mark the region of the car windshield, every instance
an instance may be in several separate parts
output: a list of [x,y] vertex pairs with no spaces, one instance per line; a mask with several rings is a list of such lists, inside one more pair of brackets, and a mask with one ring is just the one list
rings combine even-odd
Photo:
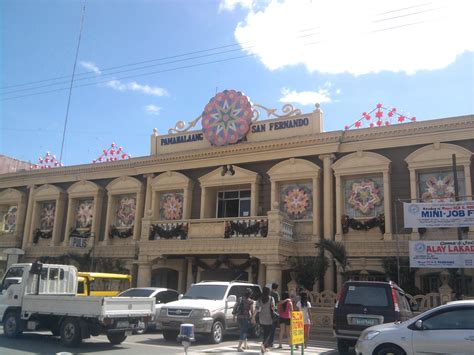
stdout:
[[120,294],[119,297],[150,297],[154,290],[148,289],[129,289]]
[[223,285],[192,285],[188,292],[182,297],[185,299],[213,299],[211,300],[223,299],[227,288],[227,286]]
[[386,289],[383,287],[377,287],[360,285],[349,285],[346,294],[344,301],[344,304],[349,305],[355,305],[375,307],[388,307],[388,299]]

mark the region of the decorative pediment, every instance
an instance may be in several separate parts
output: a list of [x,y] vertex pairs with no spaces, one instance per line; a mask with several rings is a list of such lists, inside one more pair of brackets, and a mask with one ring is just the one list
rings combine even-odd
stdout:
[[359,151],[345,156],[338,160],[332,165],[335,175],[353,175],[371,173],[388,172],[390,168],[391,160],[379,154],[371,152]]
[[5,204],[18,203],[25,198],[25,194],[24,193],[12,188],[8,188],[0,193],[0,204]]
[[109,183],[106,187],[107,191],[114,194],[127,193],[136,193],[140,192],[143,188],[143,184],[137,179],[132,177],[127,176],[123,176],[116,179]]
[[267,173],[270,177],[272,181],[282,181],[300,179],[306,179],[311,178],[318,177],[320,172],[320,168],[315,164],[307,160],[294,158],[290,158],[277,164],[270,169],[269,169]]
[[103,192],[103,188],[96,184],[90,181],[82,180],[75,183],[71,186],[69,187],[67,191],[69,195],[69,197],[73,198],[78,197],[94,196],[102,192]]
[[412,153],[405,159],[410,169],[418,169],[438,167],[452,166],[452,157],[454,153],[456,156],[456,161],[457,165],[469,165],[473,153],[462,147],[453,144],[443,143],[434,143],[420,148]]
[[202,187],[217,186],[229,185],[246,184],[259,183],[260,177],[258,173],[232,165],[232,168],[234,172],[233,175],[227,174],[223,174],[223,167],[220,167],[201,177],[199,180]]
[[35,191],[35,194],[34,196],[37,201],[42,200],[56,199],[60,197],[65,197],[65,191],[62,189],[56,186],[50,184],[46,184],[41,186]]
[[160,191],[188,189],[188,188],[192,187],[192,181],[185,175],[178,172],[171,171],[167,171],[154,178],[151,183],[152,189],[155,191]]

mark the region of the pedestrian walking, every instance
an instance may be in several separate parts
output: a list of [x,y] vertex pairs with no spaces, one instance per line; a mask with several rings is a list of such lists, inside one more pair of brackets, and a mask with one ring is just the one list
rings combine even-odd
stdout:
[[305,291],[300,294],[300,301],[297,302],[297,309],[303,313],[304,327],[304,340],[305,344],[304,347],[307,348],[310,333],[311,321],[311,305],[308,299],[308,295]]
[[263,330],[263,338],[261,346],[261,353],[264,353],[268,351],[270,347],[270,335],[273,323],[273,319],[272,314],[275,309],[275,305],[273,297],[270,296],[270,290],[268,287],[264,287],[261,295],[259,299],[256,304],[256,310],[255,314],[258,315],[259,323]]
[[243,352],[242,344],[244,344],[244,348],[247,349],[247,338],[251,320],[255,320],[254,309],[254,301],[249,297],[252,295],[252,291],[249,287],[245,291],[243,296],[239,298],[238,302],[234,305],[233,312],[233,316],[234,322],[236,318],[239,325],[240,330],[240,334],[239,341],[237,349],[238,352]]
[[[275,306],[276,305],[278,305],[280,300],[280,295],[279,297],[278,290],[279,286],[278,283],[272,283],[271,286],[271,297],[273,298]],[[274,339],[276,331],[277,326],[278,327],[279,323],[279,319],[274,319],[272,325],[271,331],[269,337],[269,344],[268,344],[270,348],[273,347]]]
[[290,323],[291,313],[293,310],[292,300],[291,299],[288,292],[282,292],[282,298],[278,305],[278,310],[280,318],[279,321],[280,328],[279,337],[279,344],[278,348],[282,349],[282,343],[285,332],[289,343],[290,341],[290,333],[289,335],[290,327]]

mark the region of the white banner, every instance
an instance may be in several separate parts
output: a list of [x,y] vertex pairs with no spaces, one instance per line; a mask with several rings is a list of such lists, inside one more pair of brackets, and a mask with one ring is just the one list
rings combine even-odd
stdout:
[[464,201],[462,202],[428,203],[403,203],[404,207],[404,228],[438,228],[461,227],[469,227],[474,226],[474,201]]
[[474,240],[452,240],[450,241],[410,241],[409,245],[410,267],[421,268],[474,268]]

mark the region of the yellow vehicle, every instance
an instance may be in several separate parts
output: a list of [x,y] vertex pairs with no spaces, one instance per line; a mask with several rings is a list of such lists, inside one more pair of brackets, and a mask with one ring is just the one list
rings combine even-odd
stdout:
[[77,296],[116,296],[121,292],[131,287],[131,276],[124,274],[105,273],[93,272],[78,272],[78,285]]

